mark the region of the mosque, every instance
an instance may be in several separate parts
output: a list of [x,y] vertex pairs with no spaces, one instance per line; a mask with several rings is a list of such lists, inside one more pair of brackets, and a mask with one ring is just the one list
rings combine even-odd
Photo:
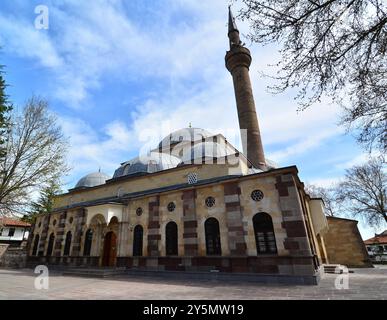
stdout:
[[252,61],[250,51],[242,45],[234,18],[230,10],[228,32],[230,48],[225,57],[226,66],[232,76],[242,140],[243,152],[238,150],[221,134],[215,134],[199,128],[187,128],[176,131],[167,136],[148,154],[122,163],[111,177],[100,172],[90,174],[81,179],[74,188],[56,198],[52,214],[38,216],[31,234],[29,248],[29,264],[41,264],[86,267],[123,267],[134,270],[143,270],[185,272],[212,272],[255,275],[275,281],[282,278],[294,283],[313,284],[318,282],[320,266],[328,261],[324,239],[328,226],[321,199],[313,199],[305,191],[296,166],[278,167],[265,158],[249,73],[249,67]]

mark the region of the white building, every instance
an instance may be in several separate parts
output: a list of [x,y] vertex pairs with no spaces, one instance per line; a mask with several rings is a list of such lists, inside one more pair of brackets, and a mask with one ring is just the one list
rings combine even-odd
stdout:
[[24,241],[28,239],[30,229],[31,225],[25,222],[8,218],[2,218],[0,221],[0,244],[8,244],[12,246],[18,246]]

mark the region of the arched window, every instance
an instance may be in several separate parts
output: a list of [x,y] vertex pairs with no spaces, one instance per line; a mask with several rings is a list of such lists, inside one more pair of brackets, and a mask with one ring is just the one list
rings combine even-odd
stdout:
[[38,254],[38,250],[39,240],[40,238],[38,234],[35,237],[34,242],[32,254],[32,256],[36,256]]
[[83,254],[85,256],[90,256],[92,243],[93,233],[94,232],[90,229],[88,229],[85,235],[84,245],[84,249]]
[[133,242],[133,256],[142,256],[143,242],[143,229],[141,225],[137,225],[134,229]]
[[52,234],[50,235],[48,244],[47,251],[46,255],[49,256],[51,256],[53,251],[54,245],[55,237],[54,233],[50,233]]
[[169,255],[178,255],[178,228],[176,223],[174,222],[169,222],[166,226],[166,254]]
[[67,231],[65,242],[64,252],[63,254],[64,256],[68,256],[70,253],[71,243],[72,239],[72,235],[70,231],[68,233]]
[[220,234],[219,223],[217,219],[214,218],[210,218],[206,220],[205,225],[205,231],[206,247],[207,255],[221,255],[221,247]]
[[276,243],[272,219],[267,213],[257,213],[253,218],[253,223],[256,242],[257,254],[273,254],[277,253]]

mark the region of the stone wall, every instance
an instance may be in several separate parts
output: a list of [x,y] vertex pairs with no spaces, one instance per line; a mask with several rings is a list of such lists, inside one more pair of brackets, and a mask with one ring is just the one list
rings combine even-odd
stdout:
[[27,250],[25,246],[19,247],[13,247],[5,245],[0,245],[0,267],[3,268],[22,268],[26,267],[27,259]]
[[356,220],[352,220],[334,217],[327,217],[329,229],[324,238],[325,245],[328,257],[329,263],[334,264],[341,264],[350,267],[371,267],[372,265],[369,258],[364,244],[358,229]]

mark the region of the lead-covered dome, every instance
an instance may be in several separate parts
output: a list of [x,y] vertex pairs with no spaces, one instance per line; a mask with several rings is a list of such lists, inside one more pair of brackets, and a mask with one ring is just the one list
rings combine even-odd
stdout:
[[76,185],[75,188],[86,188],[93,187],[104,184],[105,182],[111,178],[110,176],[104,173],[100,172],[96,172],[87,175],[80,179]]
[[213,136],[213,134],[212,134],[206,130],[199,128],[184,128],[173,132],[163,139],[159,144],[159,148],[175,144],[175,143],[184,142],[196,141],[204,139]]
[[188,150],[181,158],[181,164],[195,163],[194,159],[213,158],[220,158],[228,156],[236,153],[234,149],[224,143],[223,144],[215,142],[203,142],[197,144]]
[[113,178],[130,175],[142,173],[152,173],[176,167],[180,163],[180,159],[176,157],[166,154],[155,152],[151,152],[149,155],[137,157],[122,164],[115,172]]

